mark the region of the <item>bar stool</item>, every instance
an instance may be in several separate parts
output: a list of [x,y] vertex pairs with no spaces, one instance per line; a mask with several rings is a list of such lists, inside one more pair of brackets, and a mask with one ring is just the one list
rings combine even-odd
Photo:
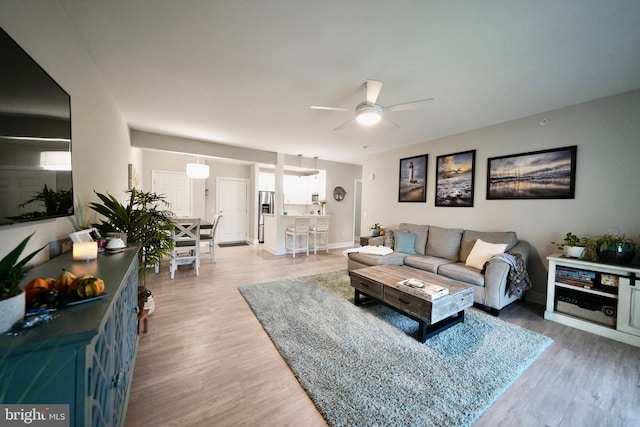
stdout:
[[[288,227],[285,233],[285,254],[286,256],[287,250],[291,249],[293,254],[293,258],[295,258],[297,247],[296,243],[297,239],[295,238],[300,237],[300,246],[302,249],[302,239],[304,236],[307,257],[309,254],[309,241],[310,217],[296,217],[295,219],[294,226]],[[289,237],[291,237],[291,246],[289,246]]]
[[[313,245],[314,255],[316,255],[318,249],[325,249],[328,254],[328,239],[329,225],[330,219],[326,217],[321,217],[316,219],[316,225],[309,230],[309,236],[313,238]],[[323,243],[318,244],[318,236],[323,237],[322,239]]]

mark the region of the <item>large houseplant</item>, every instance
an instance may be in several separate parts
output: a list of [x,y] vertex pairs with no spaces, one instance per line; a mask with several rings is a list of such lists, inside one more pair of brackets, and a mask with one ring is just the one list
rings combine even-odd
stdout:
[[173,212],[165,208],[170,207],[164,197],[150,192],[144,192],[134,188],[126,192],[129,196],[128,204],[124,205],[113,196],[108,194],[95,193],[102,203],[93,202],[89,204],[90,208],[104,217],[101,222],[92,225],[103,234],[113,232],[126,233],[128,242],[141,244],[141,250],[139,255],[140,263],[139,274],[144,283],[148,268],[159,264],[163,257],[169,254],[173,248],[173,240],[171,234],[173,227]]
[[25,274],[28,270],[27,264],[43,247],[36,250],[19,261],[17,261],[33,234],[25,238],[22,242],[6,255],[0,262],[0,333],[10,329],[13,324],[24,317],[25,309],[25,300],[24,291],[20,286]]

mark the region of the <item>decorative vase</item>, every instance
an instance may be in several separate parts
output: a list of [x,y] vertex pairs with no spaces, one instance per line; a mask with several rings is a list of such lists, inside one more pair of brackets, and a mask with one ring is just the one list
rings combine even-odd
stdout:
[[602,251],[599,245],[596,248],[596,252],[600,261],[618,264],[628,264],[635,258],[635,245],[631,243],[624,243],[611,243]]
[[371,230],[372,236],[373,237],[378,237],[380,234],[380,230],[378,229],[373,229]]
[[581,246],[569,246],[565,245],[563,248],[565,256],[572,258],[582,258],[584,254],[586,248]]
[[0,333],[3,333],[11,329],[12,326],[17,322],[23,319],[25,312],[25,295],[24,291],[19,294],[4,300],[0,300]]

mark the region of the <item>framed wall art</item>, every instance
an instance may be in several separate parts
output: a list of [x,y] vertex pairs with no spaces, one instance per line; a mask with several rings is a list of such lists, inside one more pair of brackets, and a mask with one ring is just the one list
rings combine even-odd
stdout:
[[426,202],[427,161],[429,156],[427,154],[408,158],[400,159],[399,182],[399,191],[398,202]]
[[474,195],[475,155],[475,150],[462,152],[439,156],[437,157],[436,166],[436,185],[435,206],[464,207],[473,207]]
[[567,147],[489,158],[487,172],[487,199],[573,199],[575,192],[576,160],[577,145]]

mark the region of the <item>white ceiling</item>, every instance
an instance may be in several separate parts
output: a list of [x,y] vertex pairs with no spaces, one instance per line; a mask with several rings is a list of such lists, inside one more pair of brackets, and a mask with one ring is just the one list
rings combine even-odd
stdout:
[[[412,144],[640,88],[640,0],[511,0],[495,1],[281,0],[228,1],[182,0],[59,0],[131,128],[283,153],[358,164],[369,154]],[[352,118],[352,112],[310,110],[311,104],[353,108],[364,99],[363,81],[374,78],[385,83],[377,103],[389,105],[430,97],[436,98],[418,110],[385,113],[399,128],[383,124],[368,129],[353,125],[337,132],[333,129]]]

